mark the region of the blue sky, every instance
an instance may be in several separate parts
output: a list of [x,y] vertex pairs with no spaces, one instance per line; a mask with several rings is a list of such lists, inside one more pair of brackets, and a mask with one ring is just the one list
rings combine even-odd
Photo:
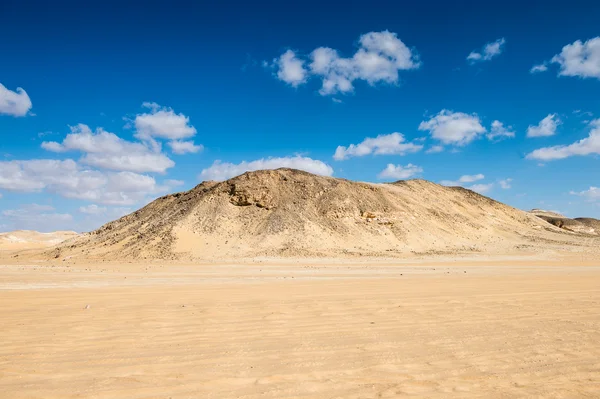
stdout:
[[206,2],[146,2],[143,6],[113,2],[53,2],[3,1],[0,7],[6,37],[1,48],[0,77],[0,231],[24,228],[46,231],[62,229],[88,230],[139,207],[161,194],[190,188],[205,179],[224,179],[249,169],[291,166],[318,173],[357,180],[380,182],[417,177],[445,184],[460,184],[517,207],[554,209],[570,216],[600,217],[599,161],[600,142],[600,33],[597,22],[600,3],[577,0],[564,7],[540,1],[491,3],[483,2],[347,2],[343,5],[309,1],[294,5],[283,2],[233,2],[217,5]]

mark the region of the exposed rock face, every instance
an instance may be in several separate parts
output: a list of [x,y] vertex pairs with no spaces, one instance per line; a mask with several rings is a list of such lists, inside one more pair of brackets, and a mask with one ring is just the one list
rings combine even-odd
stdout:
[[280,169],[246,173],[224,182],[205,182],[186,192],[164,196],[137,211],[57,248],[50,255],[116,259],[207,259],[270,256],[402,256],[413,254],[478,252],[482,251],[507,253],[527,242],[552,242],[569,236],[560,229],[544,222],[532,215],[460,187],[445,187],[423,180],[401,181],[389,184],[370,184],[314,175],[297,170]]
[[570,219],[558,213],[554,212],[537,209],[534,209],[529,212],[555,226],[568,231],[584,234],[595,235],[600,235],[600,221],[592,218],[580,218]]

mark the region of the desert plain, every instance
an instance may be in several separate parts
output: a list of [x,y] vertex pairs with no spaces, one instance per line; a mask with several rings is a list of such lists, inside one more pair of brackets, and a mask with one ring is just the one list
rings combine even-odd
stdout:
[[597,260],[571,254],[559,259],[528,257],[481,257],[421,259],[406,261],[257,260],[245,263],[176,264],[160,262],[132,263],[21,263],[6,258],[0,268],[0,398],[263,398],[540,397],[549,398],[597,397],[600,393],[600,265]]

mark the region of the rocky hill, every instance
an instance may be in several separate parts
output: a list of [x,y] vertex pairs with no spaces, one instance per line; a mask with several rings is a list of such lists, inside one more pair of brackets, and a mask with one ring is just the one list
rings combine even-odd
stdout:
[[46,255],[55,258],[81,257],[109,259],[223,259],[270,256],[338,257],[343,256],[406,256],[412,254],[441,254],[483,252],[490,253],[508,253],[518,248],[535,250],[536,245],[573,240],[567,232],[529,213],[521,211],[461,187],[445,187],[423,180],[411,180],[385,184],[364,183],[313,175],[299,170],[280,169],[250,172],[223,182],[205,182],[188,191],[161,197],[136,212],[109,223],[97,230],[61,244]]
[[551,224],[564,230],[583,234],[594,235],[600,235],[600,220],[592,218],[579,218],[571,219],[559,213],[537,209],[530,210],[530,213]]

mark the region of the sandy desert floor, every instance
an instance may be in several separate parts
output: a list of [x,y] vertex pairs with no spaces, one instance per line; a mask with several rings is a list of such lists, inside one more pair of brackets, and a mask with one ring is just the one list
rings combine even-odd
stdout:
[[291,261],[274,263],[192,265],[130,264],[63,265],[17,264],[0,266],[0,398],[278,398],[521,397],[566,398],[600,396],[600,261],[526,261],[507,258],[492,261],[418,261],[393,264]]

